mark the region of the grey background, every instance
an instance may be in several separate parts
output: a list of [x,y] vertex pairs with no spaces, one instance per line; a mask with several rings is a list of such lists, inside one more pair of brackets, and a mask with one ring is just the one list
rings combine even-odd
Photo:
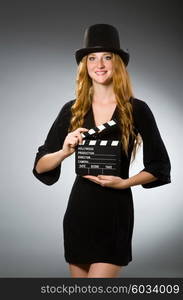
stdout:
[[[75,86],[76,64],[74,56],[75,50],[82,47],[84,28],[94,23],[109,23],[117,27],[120,33],[121,47],[129,50],[131,56],[128,68],[136,97],[147,102],[154,114],[161,134],[169,153],[172,165],[172,183],[155,189],[145,190],[140,185],[132,188],[134,198],[135,222],[133,241],[133,261],[119,273],[121,277],[183,277],[183,243],[182,230],[183,224],[182,211],[183,207],[182,196],[182,133],[181,129],[182,111],[182,95],[181,90],[182,70],[181,1],[83,1],[69,1],[1,1],[0,18],[0,53],[1,131],[1,187],[0,210],[0,277],[69,277],[68,266],[64,259],[63,248],[62,222],[72,184],[74,180],[74,155],[63,162],[60,180],[54,185],[49,187],[38,181],[32,174],[33,161],[39,145],[43,143],[49,129],[63,104],[75,97]],[[140,151],[135,162],[130,169],[130,175],[137,174],[142,168],[142,151]]]

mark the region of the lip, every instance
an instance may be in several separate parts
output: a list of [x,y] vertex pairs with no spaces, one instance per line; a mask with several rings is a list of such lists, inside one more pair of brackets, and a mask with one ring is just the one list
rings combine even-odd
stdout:
[[101,76],[106,74],[108,72],[106,71],[98,71],[94,72],[97,73],[95,74]]

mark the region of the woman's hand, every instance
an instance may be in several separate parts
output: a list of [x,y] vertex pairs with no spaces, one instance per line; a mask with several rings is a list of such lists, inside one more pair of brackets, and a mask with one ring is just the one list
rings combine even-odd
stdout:
[[69,133],[66,137],[63,144],[62,150],[67,158],[69,156],[75,151],[75,148],[77,145],[82,143],[83,139],[81,135],[82,132],[86,132],[89,130],[85,128],[79,128],[74,131]]
[[94,176],[88,175],[83,176],[83,177],[88,179],[104,187],[109,187],[117,189],[122,189],[129,188],[129,186],[127,184],[126,179],[122,179],[121,177],[116,176],[102,175]]

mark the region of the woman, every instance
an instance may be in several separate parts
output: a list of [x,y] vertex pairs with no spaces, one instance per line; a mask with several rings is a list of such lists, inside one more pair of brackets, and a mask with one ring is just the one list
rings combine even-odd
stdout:
[[[149,107],[144,101],[134,98],[128,73],[126,69],[129,59],[129,54],[120,48],[120,44],[118,32],[115,27],[107,24],[96,24],[91,26],[86,30],[84,39],[85,47],[76,51],[76,60],[78,64],[76,99],[66,103],[61,110],[51,128],[43,145],[39,147],[34,164],[33,173],[39,180],[48,185],[54,184],[59,179],[62,161],[75,152],[77,144],[82,143],[82,133],[89,129],[102,124],[114,118],[117,120],[117,126],[110,130],[100,132],[91,139],[121,140],[121,169],[120,176],[107,176],[103,175],[93,176],[88,175],[84,176],[77,175],[69,199],[63,222],[65,258],[69,265],[72,277],[116,277],[122,267],[128,264],[132,259],[132,252],[131,245],[133,229],[133,201],[131,187],[137,185],[141,185],[145,188],[151,188],[170,183],[170,163],[169,158],[152,113]],[[143,155],[144,169],[136,175],[129,178],[129,167],[131,159],[135,157],[137,147],[143,139]]]

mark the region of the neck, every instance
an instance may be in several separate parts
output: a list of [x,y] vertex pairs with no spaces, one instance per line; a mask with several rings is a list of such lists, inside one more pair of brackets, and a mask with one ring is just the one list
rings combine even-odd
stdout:
[[116,102],[115,99],[115,95],[113,89],[112,84],[108,85],[104,85],[98,84],[94,83],[96,84],[93,84],[93,102],[99,102],[105,104],[105,103],[109,103]]

